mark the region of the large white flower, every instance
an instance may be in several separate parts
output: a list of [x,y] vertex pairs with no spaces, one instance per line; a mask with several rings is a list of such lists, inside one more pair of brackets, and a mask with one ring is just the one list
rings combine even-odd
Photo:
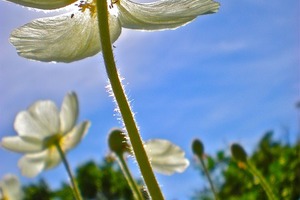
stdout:
[[[24,6],[41,9],[50,10],[67,7],[72,7],[70,12],[57,16],[38,19],[31,22],[13,31],[10,38],[11,43],[15,46],[19,55],[26,58],[36,60],[48,62],[52,61],[61,62],[70,62],[82,59],[97,54],[101,49],[99,38],[97,16],[97,11],[95,3],[96,0],[82,0],[72,4],[77,0],[7,0]],[[112,43],[116,41],[121,33],[121,27],[133,29],[146,30],[154,30],[173,29],[183,25],[198,17],[196,16],[217,12],[220,5],[212,0],[162,0],[151,3],[136,3],[129,0],[120,0],[114,1],[108,0],[110,5],[109,20],[111,39]]]
[[25,111],[21,111],[16,117],[14,127],[18,134],[17,136],[4,137],[1,142],[1,145],[8,150],[26,154],[19,160],[19,167],[21,168],[22,174],[29,177],[33,177],[40,173],[41,171],[55,167],[60,163],[61,158],[55,144],[59,144],[64,152],[66,152],[77,145],[86,133],[90,125],[90,122],[86,121],[76,125],[79,110],[77,97],[75,93],[68,93],[64,99],[61,107],[61,111],[59,112],[54,102],[48,100],[44,101],[38,101],[31,106]]
[[10,174],[6,174],[0,182],[0,200],[22,200],[24,195],[23,191],[21,190],[21,186],[18,179],[15,175]]

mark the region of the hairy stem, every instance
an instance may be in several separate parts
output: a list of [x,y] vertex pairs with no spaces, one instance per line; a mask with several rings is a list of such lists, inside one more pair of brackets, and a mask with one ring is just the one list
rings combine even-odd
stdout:
[[144,200],[144,199],[141,192],[136,183],[133,177],[132,176],[123,155],[117,155],[119,163],[120,166],[122,170],[129,185],[130,186],[136,200]]
[[164,200],[163,196],[154,174],[145,150],[143,144],[142,140],[140,135],[132,112],[119,77],[115,63],[113,54],[109,31],[108,16],[108,9],[106,0],[97,0],[97,11],[100,36],[101,43],[106,70],[111,86],[114,95],[122,117],[126,129],[132,146],[133,151],[149,193],[153,200]]

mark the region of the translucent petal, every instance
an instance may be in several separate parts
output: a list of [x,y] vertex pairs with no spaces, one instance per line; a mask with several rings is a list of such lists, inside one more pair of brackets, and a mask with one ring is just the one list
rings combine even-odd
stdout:
[[38,139],[42,140],[46,137],[50,136],[52,134],[50,130],[38,121],[36,119],[30,112],[26,111],[21,111],[23,112],[19,112],[15,119],[14,126],[15,129],[21,137],[29,137]]
[[49,135],[45,135],[48,136],[54,135],[58,133],[60,129],[60,124],[59,113],[57,108],[53,101],[38,101],[32,105],[28,110],[36,122],[40,124],[40,126],[47,130],[51,134]]
[[197,16],[212,13],[217,12],[220,4],[210,0],[164,0],[158,1],[151,3],[135,3],[129,0],[121,0],[116,3],[119,10],[119,19],[121,23],[122,27],[133,29],[149,30],[172,29],[176,28],[189,22],[196,18]]
[[23,199],[24,194],[23,193],[21,189],[21,186],[17,177],[13,175],[9,174],[8,174],[4,176],[2,184],[2,188],[0,189],[4,190],[2,192],[6,195],[4,196],[8,198],[7,199],[15,200],[19,200]]
[[61,162],[61,158],[59,153],[56,147],[55,146],[51,146],[47,151],[47,155],[45,161],[45,169],[50,169],[55,167]]
[[31,178],[36,176],[41,172],[43,171],[45,167],[45,163],[47,156],[47,150],[44,151],[40,153],[28,154],[26,154],[19,160],[18,165],[21,170],[22,174],[23,175],[27,177],[31,177]]
[[85,121],[76,126],[73,130],[63,137],[61,143],[62,148],[66,151],[75,147],[81,140],[84,137],[88,130],[90,126],[90,122],[86,121]]
[[76,122],[79,110],[78,105],[78,100],[76,95],[73,91],[72,93],[67,94],[63,101],[61,109],[60,116],[61,127],[60,129],[62,133],[66,133],[70,131],[74,126]]
[[167,140],[156,139],[148,141],[145,144],[145,148],[151,162],[152,166],[155,171],[163,174],[170,175],[176,172],[183,172],[188,166],[189,165],[189,161],[183,156],[185,156],[185,152],[175,145],[169,141]]
[[77,1],[77,0],[41,0],[6,0],[20,5],[28,7],[41,9],[48,10],[62,8]]
[[35,138],[22,138],[18,136],[13,136],[15,137],[4,137],[1,142],[1,146],[9,150],[21,153],[33,153],[41,151],[43,148],[43,143],[39,140]]
[[[16,48],[19,55],[26,58],[36,60],[48,62],[54,61],[59,62],[70,62],[82,59],[97,54],[101,49],[99,38],[98,24],[96,16],[91,14],[87,8],[85,12],[76,11],[75,13],[71,13],[45,18],[35,20],[15,30],[11,34],[10,41]],[[121,27],[117,18],[113,15],[109,15],[110,31],[112,42],[116,41],[121,32]]]

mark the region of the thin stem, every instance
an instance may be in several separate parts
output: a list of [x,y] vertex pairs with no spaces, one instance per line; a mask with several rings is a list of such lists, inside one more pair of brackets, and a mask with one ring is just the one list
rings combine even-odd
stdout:
[[208,179],[210,186],[215,198],[215,200],[219,200],[218,199],[217,193],[214,186],[210,175],[208,171],[204,162],[204,161],[200,155],[198,155],[198,157],[203,168],[207,178],[208,178]]
[[270,200],[276,200],[278,199],[274,194],[272,191],[272,190],[269,184],[266,180],[262,175],[256,168],[248,159],[246,163],[248,167],[248,169],[252,174],[258,178],[260,183],[262,187],[265,191],[269,199]]
[[123,156],[124,155],[117,155],[119,163],[127,181],[132,190],[133,193],[136,200],[144,200],[143,196],[135,181],[132,176],[125,160]]
[[72,189],[73,193],[73,194],[76,200],[82,200],[81,193],[80,195],[79,189],[77,185],[73,175],[71,169],[64,153],[59,144],[60,143],[57,143],[55,144],[58,151],[65,167],[69,177],[71,181],[71,183],[73,190]]
[[133,150],[136,159],[140,169],[149,193],[153,200],[164,200],[163,196],[154,174],[147,155],[143,145],[143,143],[136,124],[128,101],[119,78],[113,55],[112,48],[109,31],[108,16],[108,11],[107,0],[97,0],[97,9],[98,21],[100,36],[101,45],[107,74],[111,85],[112,91],[114,95],[126,128]]

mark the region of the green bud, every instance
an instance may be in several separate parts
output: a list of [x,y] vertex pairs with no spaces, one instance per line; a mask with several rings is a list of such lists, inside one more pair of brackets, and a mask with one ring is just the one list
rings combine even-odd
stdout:
[[128,151],[129,147],[129,145],[128,145],[125,133],[120,129],[116,128],[115,128],[111,130],[109,134],[108,142],[110,150],[117,154],[119,156],[121,156],[124,152]]
[[237,144],[232,144],[231,146],[231,150],[232,156],[233,156],[235,160],[240,161],[246,163],[247,161],[247,154],[241,145]]
[[202,156],[204,153],[204,147],[202,143],[199,139],[195,139],[192,143],[192,149],[193,153],[200,157],[202,157]]

